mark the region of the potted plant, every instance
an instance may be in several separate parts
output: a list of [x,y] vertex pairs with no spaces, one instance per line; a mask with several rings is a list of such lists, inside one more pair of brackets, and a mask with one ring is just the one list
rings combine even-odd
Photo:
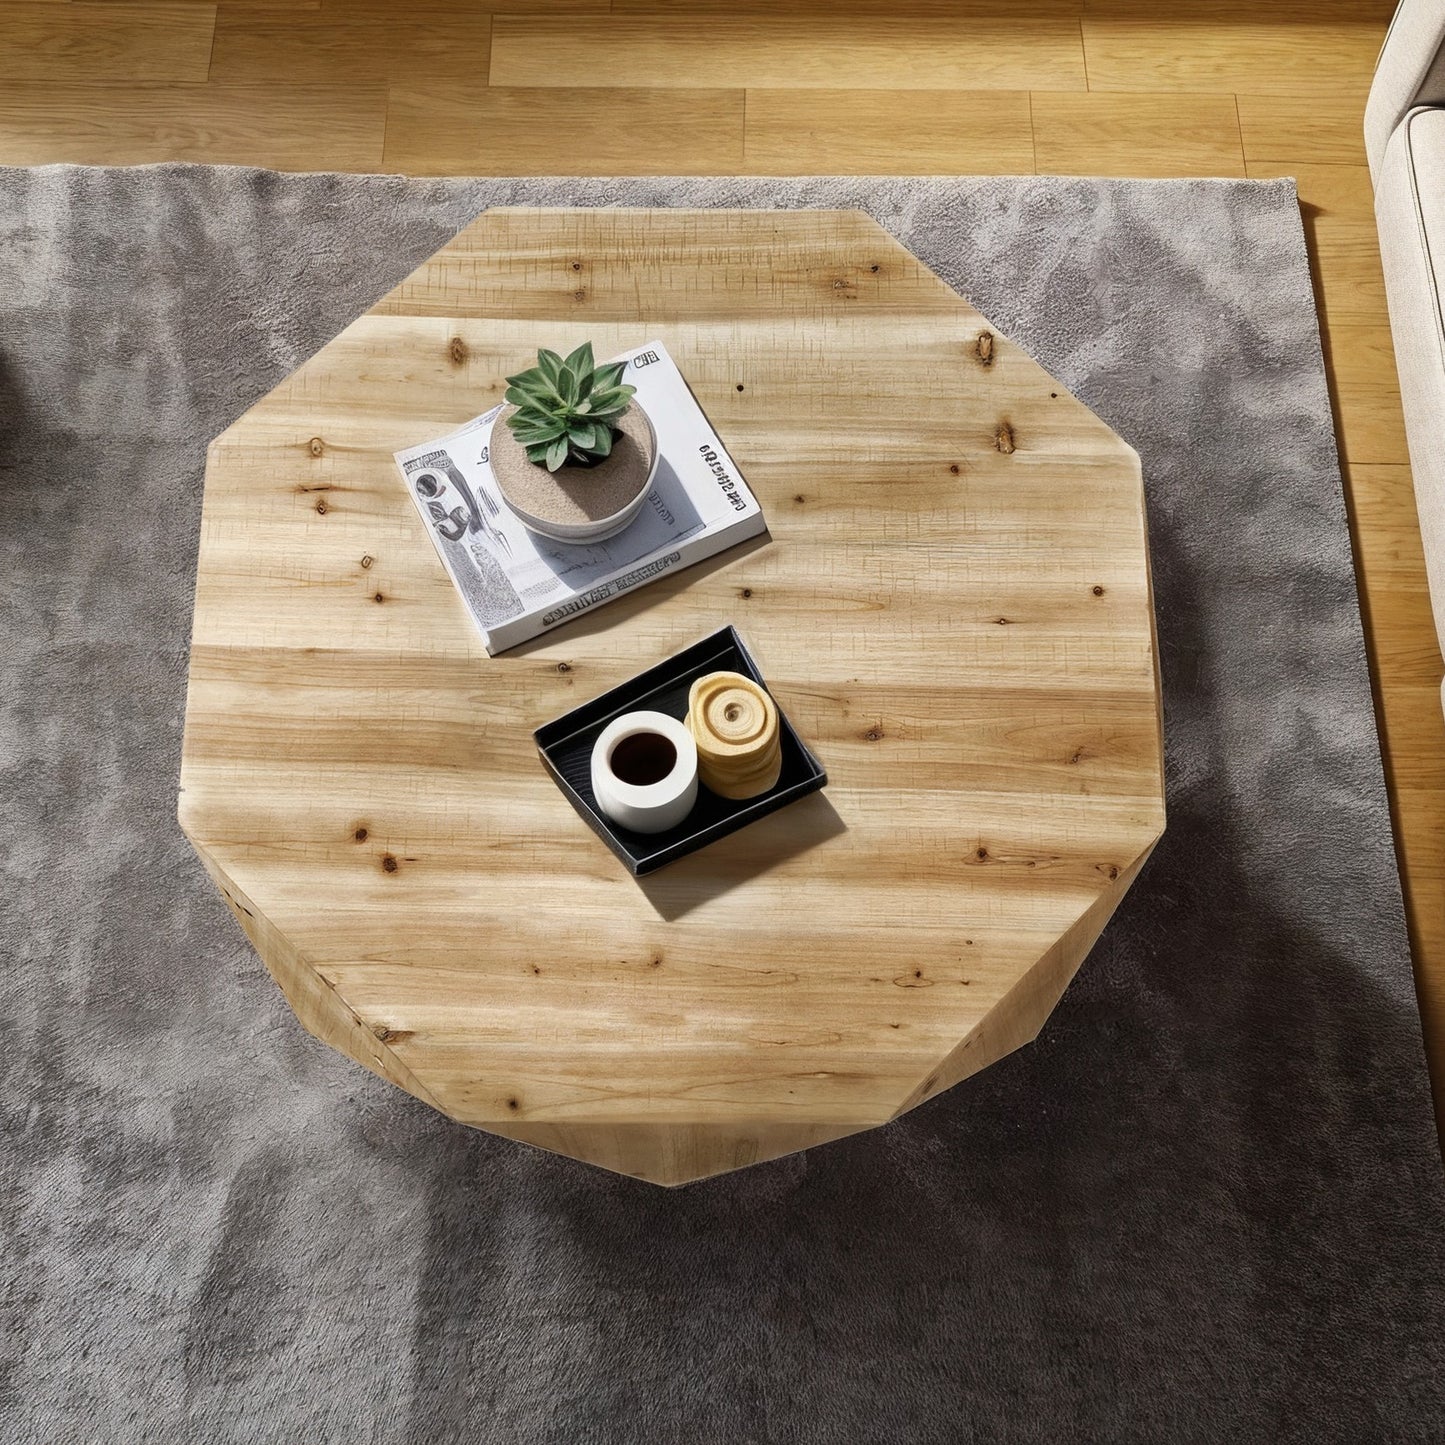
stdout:
[[620,533],[641,510],[654,479],[659,457],[653,424],[635,399],[635,387],[621,383],[625,361],[596,366],[590,341],[563,358],[553,350],[539,350],[535,367],[507,378],[506,406],[492,430],[489,460],[498,487],[509,507],[529,529],[553,540],[575,543],[595,542]]

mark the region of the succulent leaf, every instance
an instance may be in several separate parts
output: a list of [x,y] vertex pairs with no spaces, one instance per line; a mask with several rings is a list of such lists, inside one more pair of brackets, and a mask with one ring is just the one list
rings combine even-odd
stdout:
[[531,462],[554,472],[569,462],[587,466],[610,456],[617,436],[616,423],[626,412],[636,389],[621,382],[627,363],[617,362],[596,366],[591,341],[583,343],[564,359],[556,351],[538,350],[536,367],[507,378],[506,400],[516,409],[506,421]]

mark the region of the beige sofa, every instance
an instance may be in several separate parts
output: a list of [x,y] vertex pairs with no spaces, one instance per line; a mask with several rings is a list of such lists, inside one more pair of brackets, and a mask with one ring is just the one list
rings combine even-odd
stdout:
[[1445,642],[1445,323],[1442,319],[1442,289],[1445,285],[1445,0],[1403,0],[1392,22],[1380,57],[1365,114],[1365,139],[1375,187],[1375,208],[1412,468],[1437,629]]

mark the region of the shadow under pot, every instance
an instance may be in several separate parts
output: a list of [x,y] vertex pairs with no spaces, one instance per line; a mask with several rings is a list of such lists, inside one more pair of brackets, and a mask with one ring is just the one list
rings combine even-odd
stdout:
[[553,472],[531,460],[507,422],[517,409],[509,405],[497,416],[491,432],[489,458],[496,484],[510,510],[533,532],[556,541],[581,544],[605,540],[622,532],[638,515],[653,484],[659,461],[656,433],[648,416],[635,399],[614,425],[615,435],[610,455],[589,465],[570,462]]

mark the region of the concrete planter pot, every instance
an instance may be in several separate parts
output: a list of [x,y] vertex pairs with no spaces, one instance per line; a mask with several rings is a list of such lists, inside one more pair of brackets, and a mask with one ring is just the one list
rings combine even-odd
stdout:
[[656,433],[644,409],[634,400],[616,424],[617,434],[610,456],[591,466],[569,463],[554,473],[530,461],[506,421],[517,409],[507,406],[493,422],[489,456],[495,481],[509,509],[533,532],[556,541],[578,544],[602,541],[623,531],[639,513],[653,484],[659,460]]

